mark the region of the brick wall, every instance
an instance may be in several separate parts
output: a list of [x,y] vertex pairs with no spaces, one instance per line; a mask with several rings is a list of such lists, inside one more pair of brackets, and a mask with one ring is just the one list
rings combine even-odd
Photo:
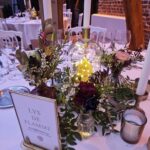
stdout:
[[[113,15],[119,16],[123,16],[125,15],[124,12],[123,0],[99,0],[98,13],[102,14]],[[143,16],[144,31],[145,37],[145,43],[147,46],[149,39],[150,41],[150,0],[142,0]]]

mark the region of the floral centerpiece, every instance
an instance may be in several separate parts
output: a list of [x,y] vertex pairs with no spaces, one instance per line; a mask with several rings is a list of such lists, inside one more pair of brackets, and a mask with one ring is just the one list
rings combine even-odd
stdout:
[[[78,64],[77,67],[75,76],[72,76],[69,68],[66,68],[65,72],[60,75],[60,78],[62,82],[62,86],[60,87],[59,94],[59,99],[63,101],[64,107],[61,111],[61,115],[60,120],[62,126],[64,138],[62,142],[64,144],[64,148],[68,149],[67,145],[74,145],[76,144],[75,140],[76,138],[80,140],[85,137],[85,133],[83,137],[83,132],[80,132],[79,128],[78,119],[79,115],[80,117],[81,112],[91,112],[94,118],[94,122],[95,126],[100,125],[102,128],[102,133],[106,135],[112,132],[118,132],[115,128],[115,123],[121,116],[124,111],[128,108],[134,107],[136,102],[135,97],[135,91],[136,87],[134,82],[128,77],[123,80],[127,82],[121,82],[117,81],[117,86],[111,80],[107,82],[110,75],[118,78],[123,69],[130,66],[137,61],[141,61],[144,59],[139,52],[132,52],[124,50],[120,50],[117,52],[112,52],[111,54],[105,53],[103,54],[101,63],[105,66],[105,69],[94,72],[84,80],[84,78],[80,78],[80,80],[75,80],[78,73]],[[84,67],[79,68],[84,70]],[[80,73],[82,72],[80,69]],[[65,81],[64,79],[65,76]]]
[[[44,92],[43,96],[51,97],[56,99],[60,109],[59,110],[58,114],[60,125],[61,141],[63,150],[74,150],[71,146],[76,144],[76,139],[80,140],[85,137],[88,137],[93,134],[94,130],[96,131],[98,125],[102,126],[102,134],[108,134],[115,131],[115,123],[120,117],[123,111],[130,107],[134,107],[135,101],[135,90],[136,86],[128,77],[123,79],[129,82],[120,82],[119,76],[122,70],[126,67],[130,66],[133,62],[142,60],[140,53],[136,52],[132,53],[126,50],[120,50],[117,52],[108,53],[104,53],[101,58],[101,62],[105,68],[101,70],[94,72],[91,63],[85,58],[75,65],[76,69],[75,75],[71,73],[72,68],[65,67],[61,72],[58,68],[58,64],[62,63],[61,57],[63,45],[58,44],[54,39],[55,35],[50,25],[47,30],[46,30],[40,34],[40,48],[32,53],[27,53],[17,50],[16,55],[20,63],[19,69],[23,72],[25,77],[29,80],[30,84],[40,88]],[[81,121],[79,116],[83,113],[87,113],[90,112],[89,116],[87,115],[86,123],[83,122],[84,120],[82,119],[82,124],[86,125],[88,130],[81,132],[80,125]],[[45,88],[46,82],[51,80],[51,85],[55,84],[53,83],[54,79],[58,84],[53,88],[47,92],[47,88]],[[115,78],[115,82],[114,82],[111,77]]]
[[40,95],[49,97],[54,98],[56,94],[54,94],[55,92],[54,88],[55,87],[51,87],[52,93],[50,94],[49,95],[47,90],[50,88],[47,88],[46,83],[48,81],[50,81],[52,86],[54,85],[54,79],[56,75],[59,71],[58,66],[62,61],[60,57],[61,56],[63,44],[61,45],[56,42],[54,38],[55,34],[55,33],[53,30],[52,26],[47,26],[49,27],[45,28],[45,31],[40,33],[39,39],[40,47],[38,50],[34,50],[30,52],[26,52],[19,50],[16,51],[16,56],[20,63],[20,64],[18,67],[23,73],[26,79],[29,80],[29,84],[34,86],[37,87],[35,91],[33,91],[34,93],[39,92],[40,92]]
[[[120,75],[123,69],[127,67],[129,67],[134,63],[138,61],[143,61],[143,56],[139,53],[141,52],[134,52],[127,50],[121,49],[115,52],[114,50],[113,52],[109,54],[105,52],[102,56],[101,61],[101,63],[105,66],[107,71],[109,72],[110,70],[111,74],[111,79],[115,81],[112,81],[116,83],[116,84],[120,84],[124,82],[126,82],[122,76]],[[119,79],[120,78],[122,79]]]

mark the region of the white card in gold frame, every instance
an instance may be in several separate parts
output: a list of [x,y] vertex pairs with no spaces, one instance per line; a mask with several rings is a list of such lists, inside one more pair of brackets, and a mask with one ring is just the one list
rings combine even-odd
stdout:
[[46,149],[49,150],[59,150],[61,149],[60,138],[58,122],[56,106],[56,100],[48,98],[33,95],[29,94],[20,94],[15,92],[11,92],[11,95],[15,109],[16,113],[19,123],[23,136],[25,143],[36,146],[40,148]]

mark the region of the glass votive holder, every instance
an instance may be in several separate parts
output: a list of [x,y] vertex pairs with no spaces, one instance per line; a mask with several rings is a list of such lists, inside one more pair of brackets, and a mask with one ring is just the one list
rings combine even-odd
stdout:
[[92,115],[91,111],[87,112],[84,113],[82,112],[79,114],[77,122],[78,130],[83,139],[87,139],[88,138],[94,134],[94,119]]
[[127,142],[127,143],[134,144],[138,142],[141,136],[145,125],[147,121],[147,119],[143,110],[139,109],[127,109],[123,114],[121,126],[121,130],[120,134],[123,140]]

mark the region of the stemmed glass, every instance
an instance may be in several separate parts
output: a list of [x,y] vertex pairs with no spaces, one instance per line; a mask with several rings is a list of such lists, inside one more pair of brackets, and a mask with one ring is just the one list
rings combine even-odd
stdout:
[[131,41],[131,36],[130,31],[126,31],[116,30],[114,40],[115,48],[116,50],[128,48],[129,47],[130,39]]
[[6,82],[5,81],[5,74],[6,76],[9,72],[8,67],[8,62],[7,58],[1,51],[0,49],[0,83]]
[[17,44],[17,37],[16,39],[12,38],[13,39],[9,38],[11,39],[8,38],[7,43],[6,41],[5,47],[1,49],[2,54],[4,54],[8,62],[8,68],[10,72],[9,73],[8,79],[12,80],[16,80],[21,79],[19,78],[23,76],[22,75],[16,67],[18,63],[16,59],[15,54],[17,47],[18,42]]
[[113,44],[114,37],[112,32],[110,31],[108,31],[104,34],[106,35],[100,34],[99,35],[99,43],[102,48],[106,51],[112,51],[114,47]]

